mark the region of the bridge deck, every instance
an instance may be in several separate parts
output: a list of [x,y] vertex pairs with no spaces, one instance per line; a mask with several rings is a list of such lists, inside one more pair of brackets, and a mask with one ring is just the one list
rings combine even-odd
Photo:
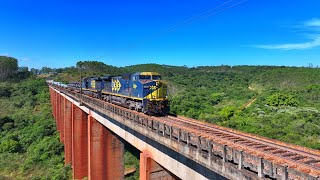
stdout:
[[[201,122],[188,118],[178,116],[178,117],[169,116],[165,117],[152,117],[127,109],[65,89],[58,87],[54,87],[65,94],[102,113],[108,111],[126,119],[137,125],[146,129],[154,134],[160,135],[168,140],[163,143],[178,152],[201,164],[205,167],[217,171],[221,171],[222,174],[228,170],[223,168],[219,170],[214,164],[218,157],[223,164],[233,164],[240,171],[248,171],[249,174],[255,172],[258,176],[256,177],[291,179],[319,179],[320,173],[320,152],[318,151],[277,141],[246,133],[241,132],[211,124]],[[178,144],[173,146],[174,142]]]

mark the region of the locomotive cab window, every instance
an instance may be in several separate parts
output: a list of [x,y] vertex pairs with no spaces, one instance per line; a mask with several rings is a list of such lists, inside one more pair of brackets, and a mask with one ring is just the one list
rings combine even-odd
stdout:
[[137,81],[137,76],[132,76],[132,81]]
[[149,75],[140,75],[139,78],[141,80],[151,80],[151,76]]
[[161,80],[161,76],[159,75],[153,75],[152,78],[154,80]]

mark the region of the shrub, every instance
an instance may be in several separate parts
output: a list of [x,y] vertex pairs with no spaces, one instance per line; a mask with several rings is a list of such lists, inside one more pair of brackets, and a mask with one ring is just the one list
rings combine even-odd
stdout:
[[7,122],[9,123],[5,123],[2,127],[2,130],[7,131],[8,131],[14,128],[14,123],[10,122]]
[[0,85],[0,97],[10,97],[11,95],[11,91],[9,87],[1,87]]
[[214,105],[215,105],[222,101],[224,94],[225,93],[213,93],[211,96],[211,104]]
[[6,141],[1,142],[0,147],[0,152],[7,152],[12,153],[19,152],[20,147],[18,142],[14,140],[10,139],[8,140],[4,140]]
[[223,116],[221,117],[227,120],[229,120],[231,116],[232,117],[233,116],[235,112],[235,108],[227,106],[225,106],[220,112],[220,116]]
[[266,104],[272,106],[288,106],[297,107],[298,105],[298,101],[294,96],[287,94],[281,93],[277,93],[268,97],[266,100],[267,101]]

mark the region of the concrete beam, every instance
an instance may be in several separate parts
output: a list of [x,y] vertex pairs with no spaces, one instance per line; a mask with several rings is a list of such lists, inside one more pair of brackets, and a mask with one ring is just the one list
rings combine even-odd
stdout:
[[66,99],[64,99],[64,110],[65,108],[64,115],[64,144],[65,160],[65,164],[70,164],[72,160],[72,103]]
[[72,122],[73,120],[72,129],[72,168],[73,178],[76,179],[81,179],[88,176],[88,138],[87,125],[87,121],[88,117],[86,113],[81,110],[80,108],[75,105],[72,105]]

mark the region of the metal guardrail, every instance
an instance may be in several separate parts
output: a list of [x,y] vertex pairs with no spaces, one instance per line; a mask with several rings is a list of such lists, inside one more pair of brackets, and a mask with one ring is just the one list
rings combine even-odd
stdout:
[[[158,118],[139,113],[125,108],[77,93],[57,86],[52,87],[81,103],[92,108],[101,113],[110,112],[122,117],[128,121],[146,129],[151,132],[187,147],[198,153],[202,156],[200,163],[211,169],[211,162],[213,157],[218,158],[225,162],[231,163],[238,167],[239,170],[245,169],[256,173],[259,178],[263,177],[273,179],[280,179],[284,180],[291,179],[319,180],[320,178],[284,165],[278,164],[255,155],[251,154],[253,152],[247,152],[233,148],[231,145],[221,144],[217,141],[210,139],[210,133],[206,137],[202,131],[202,133],[198,132],[193,129],[185,127],[179,127],[174,124],[166,122]],[[188,156],[189,158],[199,162],[194,156]]]

